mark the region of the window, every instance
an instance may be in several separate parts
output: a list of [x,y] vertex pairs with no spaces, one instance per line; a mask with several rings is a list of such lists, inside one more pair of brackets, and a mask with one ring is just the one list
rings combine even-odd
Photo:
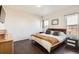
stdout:
[[0,30],[4,30],[5,28],[5,24],[1,22],[0,23]]
[[78,22],[79,14],[77,13],[73,13],[75,14],[72,14],[65,16],[67,21],[67,34],[71,35],[69,34],[73,35],[77,35],[75,36],[79,35],[79,33]]
[[42,23],[42,28],[44,28],[48,27],[48,20],[43,20]]
[[44,20],[44,26],[47,27],[48,25],[48,20]]
[[67,15],[66,17],[67,21],[67,25],[77,25],[78,23],[78,14],[70,14],[72,15]]

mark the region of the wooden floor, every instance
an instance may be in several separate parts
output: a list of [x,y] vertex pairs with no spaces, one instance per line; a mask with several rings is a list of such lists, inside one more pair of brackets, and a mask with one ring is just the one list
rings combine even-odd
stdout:
[[[38,44],[36,43],[32,43],[32,41],[30,40],[21,40],[23,41],[18,41],[14,42],[14,53],[17,54],[48,54],[48,52],[42,47]],[[65,47],[65,44],[63,44],[51,52],[51,54],[79,54],[79,50],[77,49],[78,50],[71,48]]]

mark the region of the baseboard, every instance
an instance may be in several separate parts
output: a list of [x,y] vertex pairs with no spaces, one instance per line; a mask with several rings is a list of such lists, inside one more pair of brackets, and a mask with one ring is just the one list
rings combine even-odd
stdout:
[[18,40],[14,41],[14,42],[26,40],[31,40],[29,39],[20,39],[22,40]]

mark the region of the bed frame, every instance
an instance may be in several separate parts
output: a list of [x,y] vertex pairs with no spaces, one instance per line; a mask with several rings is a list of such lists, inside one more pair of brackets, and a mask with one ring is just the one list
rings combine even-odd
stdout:
[[65,33],[66,35],[66,29],[59,29],[51,28],[46,29],[49,31],[60,31]]
[[[65,33],[66,35],[66,29],[58,29],[52,28],[48,28],[47,31],[60,31]],[[65,42],[60,42],[56,44],[51,48],[51,52],[49,53],[53,52],[54,49],[58,47]],[[44,47],[44,49],[45,49],[45,48]]]

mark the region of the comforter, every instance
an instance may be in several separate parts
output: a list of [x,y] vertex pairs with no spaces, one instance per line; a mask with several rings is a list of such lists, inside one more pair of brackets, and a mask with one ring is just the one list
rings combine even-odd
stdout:
[[40,33],[36,34],[31,35],[38,38],[40,38],[40,40],[44,40],[49,42],[53,45],[59,42],[59,40],[53,37],[43,36],[45,35],[40,35]]

